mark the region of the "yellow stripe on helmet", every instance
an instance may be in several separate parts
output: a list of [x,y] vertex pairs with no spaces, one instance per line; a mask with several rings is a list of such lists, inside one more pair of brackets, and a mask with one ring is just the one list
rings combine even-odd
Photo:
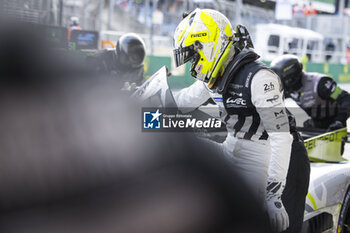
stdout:
[[225,70],[224,64],[227,60],[229,56],[231,50],[231,46],[233,42],[231,40],[227,46],[227,48],[216,65],[215,69],[213,71],[210,79],[208,83],[208,87],[211,88],[212,88],[218,77],[219,70],[223,74]]
[[229,37],[233,36],[231,28],[229,24],[230,23],[227,23],[224,31],[226,35],[227,36]]

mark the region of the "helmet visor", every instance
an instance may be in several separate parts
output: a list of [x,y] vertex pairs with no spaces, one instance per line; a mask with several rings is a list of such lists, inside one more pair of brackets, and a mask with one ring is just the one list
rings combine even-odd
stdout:
[[192,60],[195,56],[197,52],[194,50],[194,46],[192,45],[181,48],[175,49],[174,50],[174,55],[176,67],[178,67],[186,63],[187,62]]

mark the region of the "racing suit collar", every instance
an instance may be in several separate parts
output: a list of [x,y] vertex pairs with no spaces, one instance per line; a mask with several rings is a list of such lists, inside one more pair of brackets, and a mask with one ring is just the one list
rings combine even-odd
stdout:
[[220,95],[221,94],[225,93],[228,85],[231,81],[234,76],[234,75],[239,69],[241,67],[246,64],[254,61],[258,59],[260,56],[253,51],[254,50],[248,48],[244,48],[240,51],[236,48],[235,47],[236,52],[234,54],[233,52],[233,57],[228,63],[224,73],[218,84],[217,91]]

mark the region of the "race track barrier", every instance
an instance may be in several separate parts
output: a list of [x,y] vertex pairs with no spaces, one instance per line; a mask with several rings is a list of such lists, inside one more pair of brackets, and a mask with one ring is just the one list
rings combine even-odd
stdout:
[[[350,68],[350,64],[340,64],[318,63],[304,63],[303,65],[305,70],[309,72],[317,72],[326,74],[333,78],[337,83],[350,83],[350,74],[349,72]],[[191,85],[194,81],[189,72],[191,64],[186,62],[186,66],[180,74],[174,74],[168,78],[169,82],[170,89],[180,89]],[[172,61],[171,57],[147,56],[145,64],[145,70],[146,78],[153,74],[165,64],[171,71],[174,71],[169,68],[172,67]],[[264,62],[268,65],[269,65],[269,62]]]

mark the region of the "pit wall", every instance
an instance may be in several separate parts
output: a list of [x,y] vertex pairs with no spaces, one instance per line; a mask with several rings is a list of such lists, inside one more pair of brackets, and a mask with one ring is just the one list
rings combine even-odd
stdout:
[[[147,56],[145,62],[145,70],[146,78],[150,77],[154,73],[163,66],[166,65],[172,74],[168,79],[169,85],[171,89],[181,89],[190,85],[194,82],[194,80],[189,73],[190,68],[191,64],[187,63],[183,66],[173,70],[173,66],[171,57],[151,56]],[[326,74],[334,79],[337,83],[342,84],[350,84],[350,64],[343,65],[343,64],[314,63],[313,63],[303,63],[304,69],[309,72],[317,72]],[[269,62],[263,62],[268,65],[269,65]]]

